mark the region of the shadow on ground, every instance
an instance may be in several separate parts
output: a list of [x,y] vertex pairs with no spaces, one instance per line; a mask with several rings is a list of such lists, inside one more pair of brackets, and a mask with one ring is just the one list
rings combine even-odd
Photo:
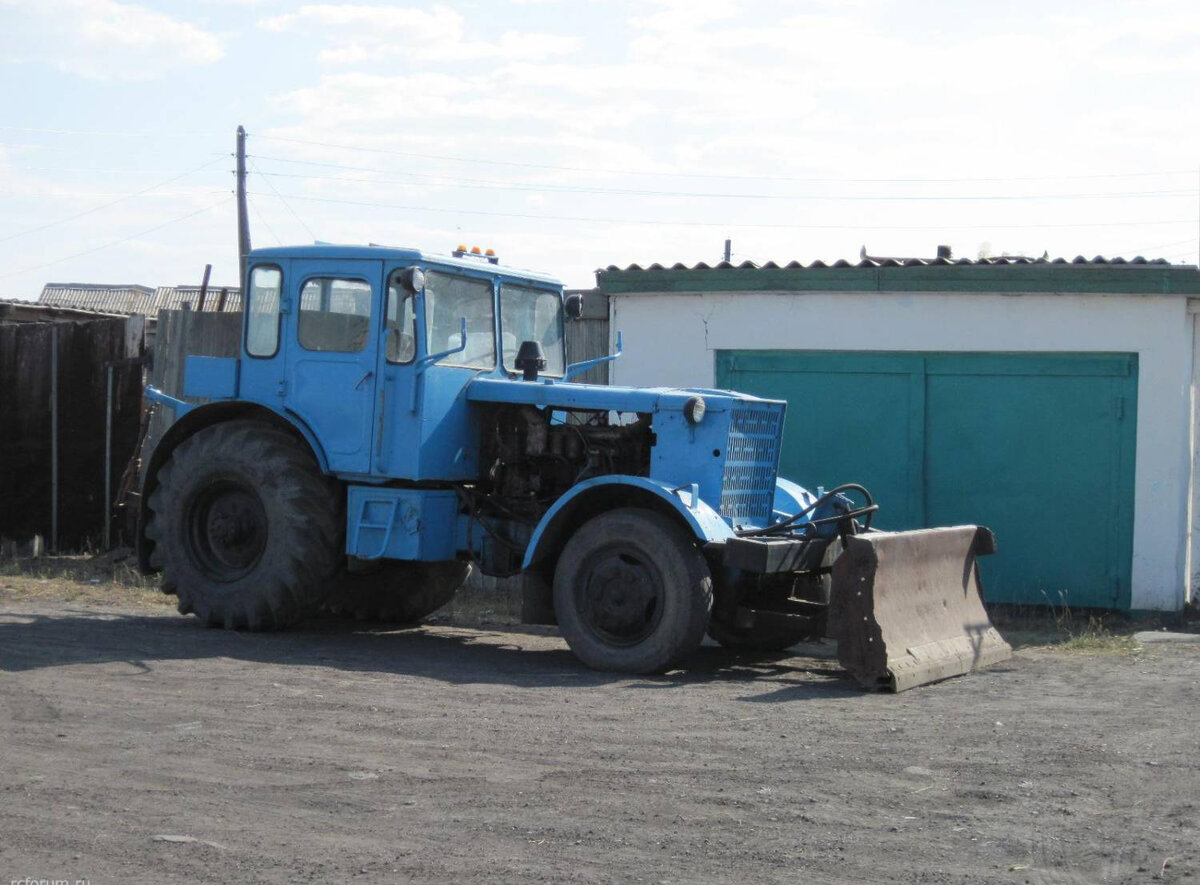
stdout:
[[281,633],[244,633],[205,628],[190,617],[120,614],[65,607],[55,614],[8,612],[0,614],[0,672],[16,672],[81,664],[122,663],[134,668],[131,678],[152,669],[154,662],[227,658],[254,663],[322,667],[346,672],[379,673],[432,679],[454,684],[502,684],[516,687],[595,686],[623,683],[631,690],[662,691],[705,682],[762,682],[777,691],[752,700],[798,700],[842,694],[861,694],[844,672],[828,661],[785,654],[750,654],[703,647],[684,668],[655,678],[596,672],[581,665],[561,641],[541,630],[529,631],[426,627],[402,630],[367,627],[352,619],[330,618],[305,623],[301,628]]

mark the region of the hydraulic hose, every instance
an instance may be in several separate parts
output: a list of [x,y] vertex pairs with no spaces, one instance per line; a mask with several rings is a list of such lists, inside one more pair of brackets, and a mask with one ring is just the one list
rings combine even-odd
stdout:
[[879,509],[869,491],[862,485],[855,483],[845,483],[827,491],[809,505],[781,522],[774,525],[759,529],[744,530],[737,533],[739,537],[751,537],[778,534],[790,529],[799,520],[843,491],[858,491],[866,498],[866,506],[830,517],[825,517],[805,523],[805,527],[814,526],[856,518],[863,515],[867,515],[867,527],[869,527],[871,515]]

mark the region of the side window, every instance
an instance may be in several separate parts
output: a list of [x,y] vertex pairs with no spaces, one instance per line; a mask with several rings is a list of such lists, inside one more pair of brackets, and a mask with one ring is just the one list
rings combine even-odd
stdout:
[[298,320],[298,337],[301,345],[306,351],[359,353],[365,348],[368,336],[371,311],[372,292],[369,284],[360,280],[325,277],[317,277],[306,281],[301,291]]
[[461,321],[464,317],[467,322],[467,347],[464,351],[445,357],[440,362],[444,364],[490,369],[495,367],[496,361],[493,287],[491,281],[437,272],[426,273],[426,281],[424,293],[428,352],[434,353],[454,348],[460,344]]
[[385,344],[386,359],[393,363],[411,363],[415,357],[415,314],[413,293],[398,283],[395,274],[389,282],[385,318]]
[[247,324],[246,329],[246,350],[249,355],[257,357],[273,357],[278,351],[280,316],[280,296],[282,288],[282,271],[276,266],[257,266],[251,271],[248,297],[246,301]]

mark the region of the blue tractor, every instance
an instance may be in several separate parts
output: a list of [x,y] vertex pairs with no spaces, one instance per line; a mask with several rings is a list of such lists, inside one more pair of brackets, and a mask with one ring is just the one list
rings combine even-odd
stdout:
[[241,355],[236,358],[188,357],[183,394],[203,404],[147,392],[176,415],[143,469],[138,557],[146,572],[162,571],[162,588],[208,625],[251,630],[283,629],[323,606],[410,623],[447,603],[474,565],[490,576],[522,576],[526,620],[557,624],[573,652],[590,667],[636,673],[660,672],[684,662],[708,633],[727,647],[777,649],[833,632],[843,661],[865,684],[896,689],[961,672],[1004,657],[1007,648],[988,622],[980,600],[975,556],[990,551],[990,533],[975,526],[894,534],[871,531],[874,501],[856,484],[812,493],[777,475],[786,403],[723,390],[608,387],[570,381],[600,360],[568,365],[563,331],[582,306],[553,278],[501,266],[492,255],[434,256],[410,249],[322,245],[250,251],[245,274]]

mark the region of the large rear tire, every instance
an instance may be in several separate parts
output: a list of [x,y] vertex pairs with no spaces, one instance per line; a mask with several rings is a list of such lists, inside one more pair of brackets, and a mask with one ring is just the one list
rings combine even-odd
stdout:
[[283,628],[312,614],[331,589],[330,580],[338,567],[344,526],[334,484],[320,473],[308,452],[290,435],[257,421],[235,421],[207,427],[181,443],[159,471],[157,487],[150,497],[146,535],[154,544],[150,562],[163,570],[162,590],[177,596],[180,613],[195,613],[205,624],[230,629],[267,630]]
[[468,577],[471,568],[468,563],[452,562],[427,563],[389,561],[380,563],[378,568],[364,572],[341,572],[334,581],[334,589],[325,605],[335,613],[352,615],[360,620],[397,624],[414,624],[449,603]]
[[576,531],[561,553],[554,576],[554,604],[559,627],[570,648],[581,661],[593,669],[637,673],[659,673],[679,664],[699,647],[707,627],[712,604],[712,580],[708,567],[691,534],[676,522],[651,510],[624,508],[597,515]]

